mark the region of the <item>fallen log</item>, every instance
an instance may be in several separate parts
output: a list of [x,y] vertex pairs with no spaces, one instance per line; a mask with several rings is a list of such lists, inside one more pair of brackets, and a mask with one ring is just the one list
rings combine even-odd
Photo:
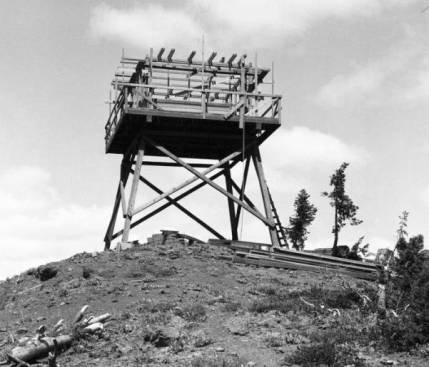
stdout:
[[24,346],[18,346],[12,349],[8,356],[11,361],[17,360],[21,360],[25,362],[29,362],[34,360],[40,358],[46,357],[48,354],[56,349],[54,340],[56,340],[59,349],[64,349],[70,346],[74,338],[70,335],[61,335],[55,338],[50,337],[46,337],[38,339],[32,339],[29,343]]

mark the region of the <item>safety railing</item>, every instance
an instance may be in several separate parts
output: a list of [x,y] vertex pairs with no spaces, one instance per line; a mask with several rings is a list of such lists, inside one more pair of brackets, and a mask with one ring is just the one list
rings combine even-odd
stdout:
[[266,118],[276,119],[280,120],[281,108],[281,95],[277,95],[265,93],[252,93],[216,88],[188,88],[181,86],[153,84],[144,84],[116,81],[114,86],[119,92],[111,110],[105,127],[106,133],[106,143],[112,137],[120,120],[126,109],[152,109],[160,111],[200,113],[203,118],[209,118],[211,114],[222,115],[224,120],[229,120],[236,116],[262,118],[261,122]]

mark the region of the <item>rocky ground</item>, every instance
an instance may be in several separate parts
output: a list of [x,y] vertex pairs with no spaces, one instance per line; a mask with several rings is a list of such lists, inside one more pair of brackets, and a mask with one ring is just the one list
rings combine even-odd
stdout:
[[[113,316],[102,332],[77,339],[69,349],[58,357],[59,366],[256,366],[319,365],[303,358],[313,352],[313,346],[324,344],[330,337],[337,338],[339,331],[344,332],[343,352],[354,356],[352,361],[338,363],[334,366],[382,366],[386,365],[409,366],[429,366],[429,348],[406,353],[389,354],[373,341],[360,342],[361,332],[376,322],[373,310],[375,290],[374,284],[328,273],[316,273],[258,268],[235,264],[225,259],[231,255],[228,250],[204,244],[191,245],[177,243],[168,245],[143,245],[120,253],[112,252],[78,254],[66,260],[48,265],[55,271],[45,273],[47,280],[40,280],[42,271],[31,270],[0,283],[0,350],[4,353],[19,343],[19,339],[25,336],[33,336],[40,325],[52,326],[61,318],[68,320],[68,328],[76,312],[85,304],[90,305],[89,312],[96,315],[108,312]],[[298,349],[304,350],[300,361],[296,354]]]

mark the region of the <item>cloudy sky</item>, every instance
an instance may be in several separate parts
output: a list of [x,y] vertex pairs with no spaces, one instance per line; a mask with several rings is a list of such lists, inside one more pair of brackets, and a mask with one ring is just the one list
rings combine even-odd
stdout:
[[[107,100],[110,81],[123,49],[128,56],[144,57],[150,48],[175,47],[178,55],[186,55],[192,50],[201,51],[201,39],[204,34],[207,51],[215,50],[222,55],[247,53],[251,59],[257,51],[259,65],[275,65],[276,92],[283,94],[283,126],[263,145],[263,158],[268,182],[284,223],[292,213],[294,196],[302,188],[306,188],[319,211],[308,240],[308,247],[331,246],[333,212],[321,192],[329,189],[329,177],[342,161],[351,162],[347,172],[347,191],[360,208],[359,215],[364,222],[358,227],[345,228],[340,237],[341,244],[351,244],[363,235],[373,248],[393,246],[399,213],[409,210],[409,233],[423,233],[429,240],[429,102],[429,9],[429,0],[296,0],[274,1],[233,0],[201,1],[0,1],[0,70],[2,77],[1,99],[0,169],[0,279],[48,261],[65,257],[80,251],[97,251],[103,248],[103,239],[117,184],[120,157],[104,154],[104,126],[108,113]],[[226,200],[219,193],[206,189],[183,202],[225,234],[229,235]],[[132,237],[142,239],[160,229],[174,228],[207,240],[210,235],[172,209],[134,231]],[[144,169],[163,190],[189,176],[177,170]],[[246,213],[243,220],[242,239],[268,241],[267,231]],[[142,189],[138,201],[148,201],[154,194]],[[249,190],[253,197],[258,193],[254,178]]]

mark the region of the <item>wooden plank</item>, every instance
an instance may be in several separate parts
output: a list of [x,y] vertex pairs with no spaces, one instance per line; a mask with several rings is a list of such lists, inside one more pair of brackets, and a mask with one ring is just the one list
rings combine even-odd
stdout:
[[227,191],[217,184],[213,182],[202,173],[198,171],[179,158],[162,146],[156,143],[151,139],[147,137],[142,137],[146,142],[155,147],[160,151],[169,157],[173,160],[180,164],[189,171],[202,180],[205,181],[212,187],[224,195],[232,199],[236,203],[252,214],[271,227],[274,225],[273,221],[268,219],[262,215],[259,211],[248,206],[245,202],[241,201],[233,195],[228,193]]
[[[331,262],[324,260],[314,259],[310,259],[302,257],[297,256],[285,255],[279,255],[274,253],[271,254],[271,258],[283,261],[284,260],[288,261],[292,261],[300,263],[311,264],[317,264],[321,266],[335,267],[335,268],[339,267],[361,271],[372,272],[377,271],[373,268],[360,267],[355,265],[346,264],[338,262]],[[268,253],[265,251],[250,251],[248,256],[268,256]]]
[[358,272],[350,271],[342,269],[335,269],[317,266],[314,266],[302,264],[297,264],[293,262],[281,262],[274,260],[268,259],[255,259],[238,256],[234,257],[233,262],[259,266],[266,267],[282,268],[284,269],[301,270],[319,272],[333,272],[354,277],[356,278],[368,280],[375,280],[375,275],[371,274],[367,274],[362,272]]

